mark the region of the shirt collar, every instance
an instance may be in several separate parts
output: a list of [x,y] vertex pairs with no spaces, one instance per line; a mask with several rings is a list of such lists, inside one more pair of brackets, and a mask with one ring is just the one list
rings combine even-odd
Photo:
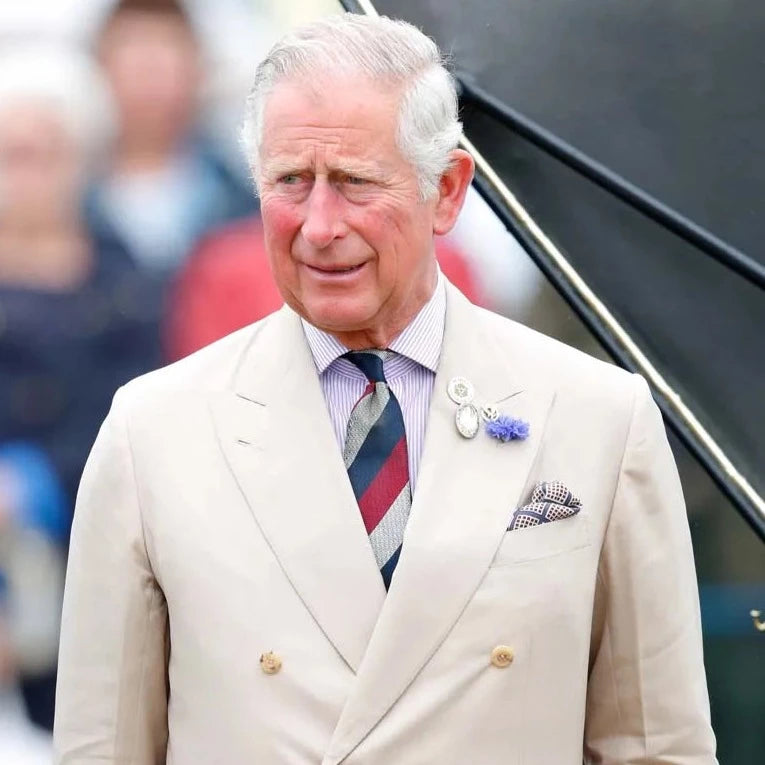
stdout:
[[[435,373],[440,356],[445,324],[446,299],[444,278],[439,269],[437,283],[434,293],[409,324],[390,345],[389,349],[419,364]],[[322,374],[333,362],[349,350],[337,338],[301,319],[303,327],[318,373]]]

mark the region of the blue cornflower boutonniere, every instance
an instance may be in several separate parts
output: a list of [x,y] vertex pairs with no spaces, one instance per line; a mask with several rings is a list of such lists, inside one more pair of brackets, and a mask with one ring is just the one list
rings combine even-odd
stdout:
[[529,423],[521,419],[512,417],[505,415],[499,415],[494,419],[489,419],[485,425],[485,431],[489,436],[502,442],[506,442],[514,440],[523,440],[528,437],[530,430]]
[[455,424],[458,432],[466,439],[473,439],[479,431],[481,419],[485,424],[485,432],[491,437],[503,443],[515,440],[523,440],[527,438],[530,432],[529,423],[521,419],[500,414],[494,406],[483,406],[480,411],[473,402],[475,391],[474,386],[466,378],[458,377],[449,381],[447,388],[447,393],[452,401],[457,404],[458,408],[455,415]]

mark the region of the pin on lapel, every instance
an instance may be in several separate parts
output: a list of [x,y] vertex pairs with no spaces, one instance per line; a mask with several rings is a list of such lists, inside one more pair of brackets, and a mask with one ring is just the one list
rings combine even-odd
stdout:
[[451,400],[458,405],[455,417],[455,424],[458,432],[466,439],[472,439],[477,435],[480,425],[480,417],[477,407],[472,403],[475,392],[473,384],[464,377],[455,377],[450,380],[447,386],[447,393]]
[[472,439],[477,435],[482,419],[485,424],[485,432],[491,437],[504,443],[513,440],[523,440],[528,437],[530,431],[528,423],[520,419],[501,414],[495,406],[489,405],[482,406],[480,411],[473,402],[475,395],[475,389],[472,383],[464,377],[454,377],[447,383],[447,393],[450,399],[458,406],[455,416],[455,425],[460,435],[467,439]]

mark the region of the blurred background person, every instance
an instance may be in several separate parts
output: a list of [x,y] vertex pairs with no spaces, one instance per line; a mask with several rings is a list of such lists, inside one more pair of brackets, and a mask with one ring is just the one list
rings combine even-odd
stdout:
[[199,130],[204,58],[200,38],[184,5],[178,0],[119,0],[107,13],[96,39],[95,48],[114,97],[119,124],[114,151],[102,177],[95,183],[89,198],[89,213],[96,228],[114,233],[140,267],[164,275],[172,274],[189,252],[199,236],[213,225],[253,212],[257,204],[247,182],[229,169],[219,149]]
[[[94,65],[84,54],[60,46],[21,44],[5,47],[0,57],[0,448],[4,448],[3,468],[9,484],[27,488],[16,493],[14,516],[20,528],[27,528],[51,499],[45,486],[42,465],[47,465],[63,498],[57,522],[42,535],[64,552],[76,490],[84,462],[116,387],[131,378],[158,365],[161,360],[157,330],[162,303],[159,283],[140,272],[117,242],[87,225],[81,212],[88,171],[108,147],[112,130],[109,96]],[[55,686],[55,649],[45,659],[20,669],[21,686],[31,719],[45,727],[51,727]],[[17,600],[26,593],[57,620],[60,604],[28,591],[21,577],[12,591]],[[51,566],[40,557],[38,571],[52,571]],[[35,572],[35,564],[28,560],[22,570]],[[14,544],[14,557],[23,548]]]

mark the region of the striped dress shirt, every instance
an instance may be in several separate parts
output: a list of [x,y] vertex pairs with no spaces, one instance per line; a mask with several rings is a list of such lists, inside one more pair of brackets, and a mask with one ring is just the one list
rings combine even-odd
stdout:
[[[439,273],[437,285],[433,295],[399,336],[390,344],[389,349],[396,354],[384,363],[384,375],[401,408],[407,440],[410,485],[414,494],[424,440],[428,413],[436,371],[441,351],[445,322],[446,300],[444,277]],[[349,350],[334,337],[303,320],[303,327],[320,379],[323,392],[341,454],[343,450],[348,423],[352,409],[364,393],[367,381],[359,368],[341,356]]]

